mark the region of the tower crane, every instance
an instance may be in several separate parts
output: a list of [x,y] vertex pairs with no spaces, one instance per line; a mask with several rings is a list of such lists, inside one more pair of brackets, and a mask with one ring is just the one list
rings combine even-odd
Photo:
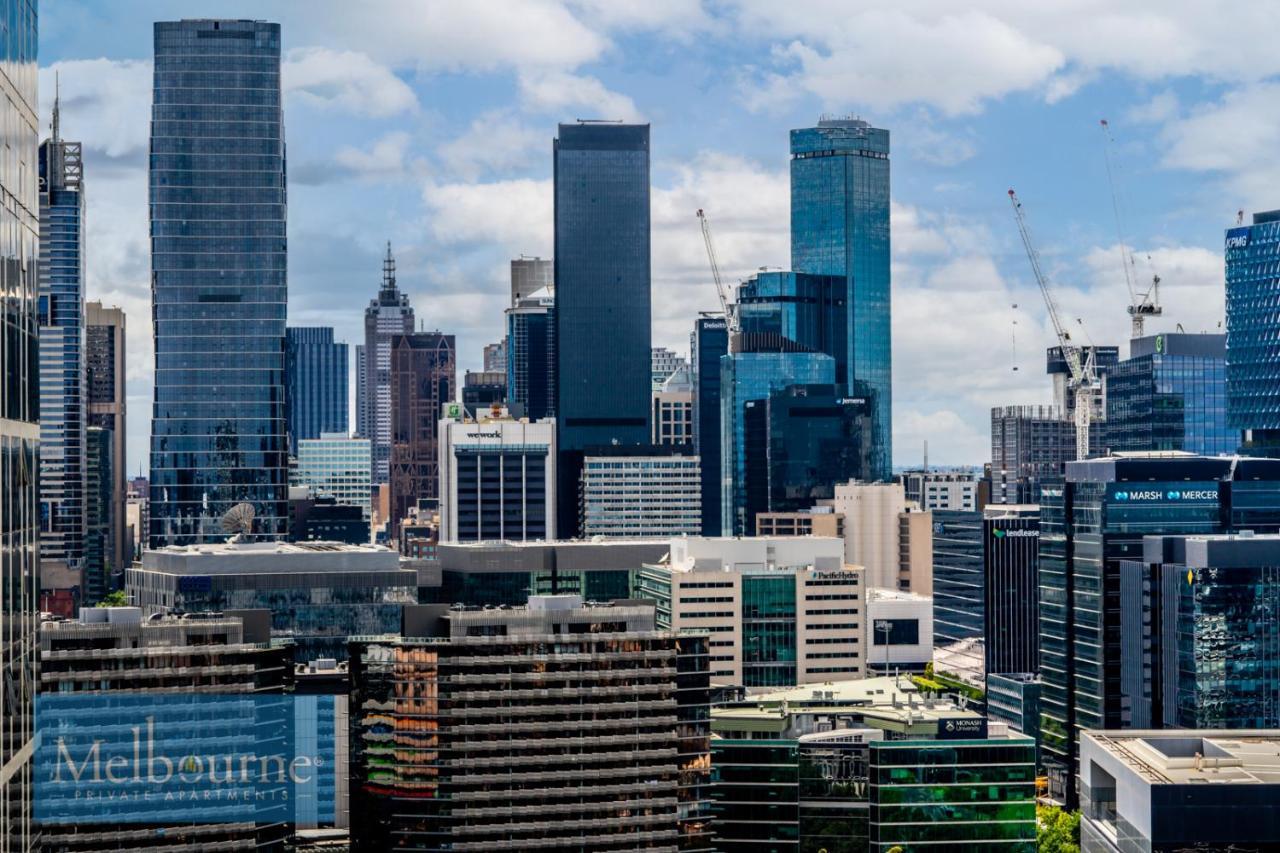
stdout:
[[699,221],[704,242],[712,274],[727,327],[731,340],[734,333],[739,331],[736,308],[731,302],[727,289],[722,280],[708,219],[703,209],[698,209],[696,214]]
[[1014,190],[1010,189],[1008,193],[1022,241],[1035,278],[1043,298],[1069,373],[1069,386],[1074,392],[1074,419],[1076,434],[1076,459],[1086,459],[1089,455],[1093,399],[1100,386],[1094,361],[1094,350],[1076,344],[1062,321],[1047,278],[1044,273],[1020,202]]
[[1125,229],[1117,186],[1112,165],[1112,150],[1114,142],[1108,121],[1101,118],[1100,125],[1105,138],[1104,155],[1116,224],[1118,240],[1121,250],[1125,279],[1130,298],[1127,310],[1131,318],[1131,337],[1135,339],[1143,337],[1145,319],[1162,315],[1163,310],[1159,303],[1160,276],[1153,273],[1150,285],[1145,292],[1140,292],[1135,284],[1136,270],[1132,254],[1125,241]]

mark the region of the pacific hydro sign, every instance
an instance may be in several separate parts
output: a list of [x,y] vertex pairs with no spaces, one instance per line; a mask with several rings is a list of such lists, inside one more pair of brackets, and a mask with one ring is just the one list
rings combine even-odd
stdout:
[[319,736],[334,725],[334,697],[248,694],[151,694],[84,692],[47,694],[36,697],[35,820],[48,825],[139,824],[293,823],[300,826],[314,826],[334,820],[336,783],[333,736]]
[[1218,488],[1210,484],[1178,483],[1147,483],[1145,484],[1113,484],[1109,490],[1109,500],[1114,503],[1140,503],[1163,502],[1175,503],[1188,502],[1201,502],[1216,503],[1219,498]]

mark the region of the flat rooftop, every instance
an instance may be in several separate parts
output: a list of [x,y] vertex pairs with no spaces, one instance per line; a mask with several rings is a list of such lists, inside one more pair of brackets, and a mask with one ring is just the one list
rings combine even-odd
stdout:
[[1280,730],[1199,731],[1189,730],[1134,730],[1130,731],[1094,731],[1085,733],[1085,737],[1153,784],[1255,784],[1280,785]]
[[142,570],[182,575],[296,573],[382,571],[396,571],[402,567],[399,553],[381,545],[308,541],[298,542],[211,543],[187,546],[169,546],[144,552]]

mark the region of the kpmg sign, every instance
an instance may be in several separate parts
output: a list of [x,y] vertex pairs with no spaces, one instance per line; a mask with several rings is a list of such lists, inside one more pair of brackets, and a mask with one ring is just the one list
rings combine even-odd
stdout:
[[1247,248],[1249,244],[1251,231],[1250,227],[1239,227],[1226,230],[1225,249],[1243,248]]

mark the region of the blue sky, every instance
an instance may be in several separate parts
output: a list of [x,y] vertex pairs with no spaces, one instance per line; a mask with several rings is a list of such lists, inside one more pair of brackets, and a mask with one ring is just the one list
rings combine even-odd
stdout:
[[827,113],[859,115],[892,132],[895,463],[915,464],[927,438],[931,464],[979,464],[989,459],[989,407],[1050,401],[1042,354],[1053,338],[1014,226],[1005,191],[1015,186],[1025,205],[1063,308],[1097,343],[1122,343],[1128,333],[1127,300],[1098,120],[1111,121],[1127,242],[1134,248],[1140,277],[1160,274],[1166,315],[1148,329],[1214,330],[1222,319],[1222,233],[1237,213],[1280,207],[1280,61],[1269,4],[1194,2],[983,2],[964,5],[938,0],[886,3],[754,0],[540,0],[492,2],[174,2],[47,0],[40,7],[41,104],[46,123],[56,69],[61,80],[63,136],[84,142],[88,206],[88,297],[126,308],[129,326],[129,469],[145,468],[151,397],[146,172],[152,21],[185,17],[256,17],[282,23],[290,188],[290,323],[334,325],[340,339],[358,343],[363,307],[378,287],[382,247],[391,240],[420,322],[458,335],[461,369],[479,369],[482,345],[500,338],[510,257],[551,254],[551,144],[557,121],[600,116],[652,122],[654,342],[685,352],[695,312],[716,307],[694,210],[708,210],[721,263],[732,277],[789,262],[787,132]]

